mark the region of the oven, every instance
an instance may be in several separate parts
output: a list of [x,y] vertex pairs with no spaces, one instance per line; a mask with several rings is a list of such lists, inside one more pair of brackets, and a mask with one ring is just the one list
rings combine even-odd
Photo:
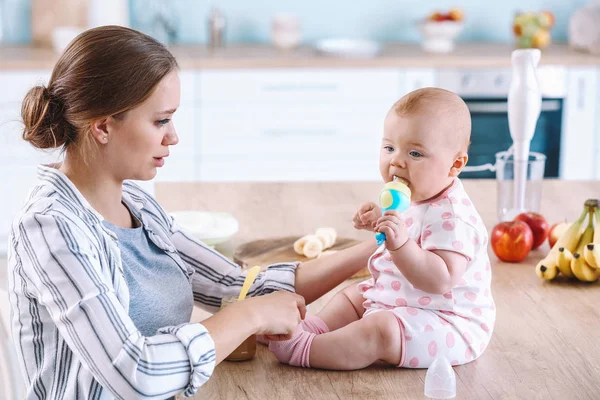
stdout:
[[[478,69],[474,70],[458,69],[449,69],[441,70],[438,75],[438,86],[455,92],[465,101],[471,113],[472,125],[471,144],[469,148],[469,160],[467,166],[461,174],[462,179],[487,178],[494,178],[496,173],[487,168],[495,163],[495,154],[501,151],[506,151],[512,144],[508,121],[508,103],[507,98],[511,80],[511,69]],[[560,177],[561,146],[564,109],[566,90],[564,68],[542,67],[538,68],[538,78],[542,91],[542,107],[531,144],[530,151],[546,154],[545,178],[556,178]]]

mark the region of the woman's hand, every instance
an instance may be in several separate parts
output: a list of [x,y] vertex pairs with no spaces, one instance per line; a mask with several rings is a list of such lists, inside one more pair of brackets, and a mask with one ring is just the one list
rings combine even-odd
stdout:
[[394,251],[401,247],[407,242],[408,238],[407,229],[403,220],[398,212],[394,210],[387,210],[385,214],[378,219],[375,226],[375,231],[384,233],[386,236],[385,244],[388,251]]
[[264,335],[265,339],[270,340],[286,340],[290,339],[298,324],[304,319],[306,312],[305,299],[298,294],[282,291],[247,299],[248,312],[252,312],[256,319],[258,328],[257,335]]
[[372,202],[368,202],[361,205],[353,217],[354,228],[360,230],[365,230],[375,232],[375,227],[376,223],[381,216],[381,210],[376,204]]

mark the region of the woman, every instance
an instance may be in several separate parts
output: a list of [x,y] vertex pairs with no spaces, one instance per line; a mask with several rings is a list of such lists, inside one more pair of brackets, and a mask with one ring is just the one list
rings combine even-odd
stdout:
[[218,312],[201,323],[189,323],[194,301],[210,312],[217,312],[224,296],[238,295],[245,275],[240,268],[182,231],[153,198],[128,180],[151,180],[178,140],[171,118],[179,105],[180,89],[176,60],[160,43],[134,30],[120,27],[101,27],[84,32],[73,41],[58,60],[47,87],[37,86],[28,91],[23,103],[24,139],[40,149],[62,147],[65,155],[63,163],[39,166],[39,180],[12,226],[9,248],[9,281],[13,335],[27,387],[27,398],[103,399],[166,398],[182,391],[190,397],[209,378],[218,364],[251,334],[266,335],[268,340],[288,339],[305,313],[305,301],[312,302],[363,267],[376,247],[374,240],[328,257],[327,266],[321,259],[301,264],[274,264],[258,276],[246,300]]

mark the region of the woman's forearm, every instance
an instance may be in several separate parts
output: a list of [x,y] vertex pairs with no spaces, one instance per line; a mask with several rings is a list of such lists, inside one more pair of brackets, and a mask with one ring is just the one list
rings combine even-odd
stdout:
[[404,245],[397,250],[390,252],[393,262],[403,275],[417,288],[426,292],[434,294],[442,294],[447,292],[452,286],[452,281],[448,267],[443,259],[439,256],[431,251],[425,250],[418,246],[414,240],[410,239]]
[[230,354],[246,339],[257,332],[259,329],[259,323],[255,315],[249,312],[247,308],[242,307],[241,304],[234,304],[222,310],[205,320],[201,322],[208,331],[212,338],[215,344],[216,366]]
[[297,267],[295,288],[297,293],[303,296],[308,304],[314,301],[362,269],[367,266],[369,257],[376,251],[377,247],[376,241],[372,239],[322,258],[309,261],[302,263]]

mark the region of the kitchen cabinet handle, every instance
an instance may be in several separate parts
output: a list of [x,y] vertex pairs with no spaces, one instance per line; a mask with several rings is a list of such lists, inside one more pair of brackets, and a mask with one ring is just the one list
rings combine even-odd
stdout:
[[[508,102],[470,102],[466,101],[467,105],[471,112],[482,113],[508,113]],[[541,111],[556,111],[560,110],[560,100],[543,100],[542,103]]]

